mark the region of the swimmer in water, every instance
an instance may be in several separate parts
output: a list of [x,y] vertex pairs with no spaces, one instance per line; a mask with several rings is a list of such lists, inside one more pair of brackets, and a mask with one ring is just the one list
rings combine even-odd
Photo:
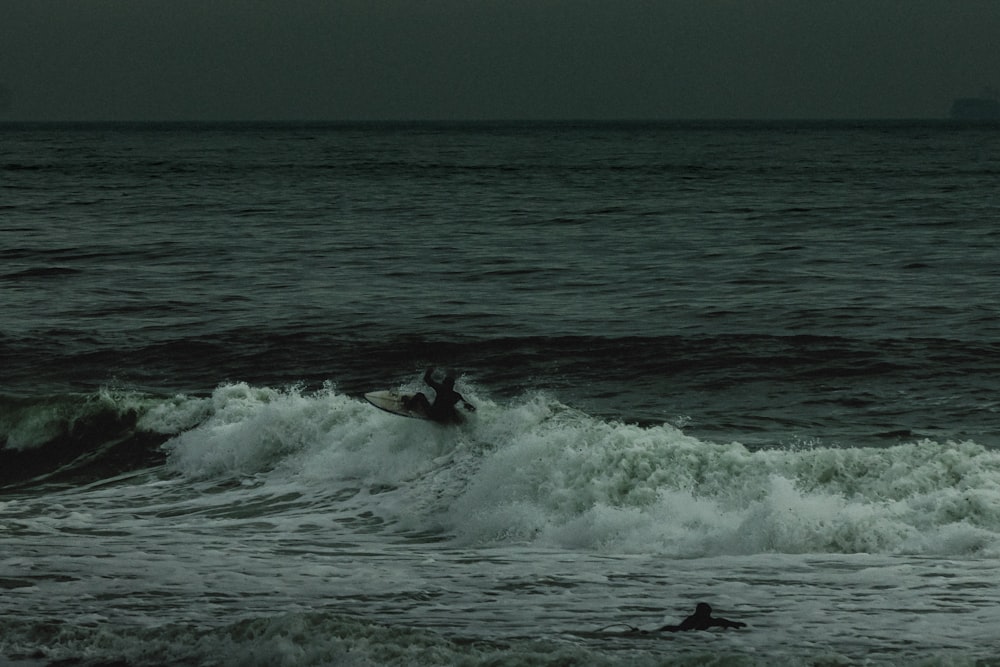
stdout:
[[709,604],[702,602],[697,604],[695,613],[687,617],[678,625],[667,625],[658,629],[662,632],[669,632],[699,630],[706,630],[717,627],[724,628],[741,628],[746,627],[745,623],[712,616],[712,609]]

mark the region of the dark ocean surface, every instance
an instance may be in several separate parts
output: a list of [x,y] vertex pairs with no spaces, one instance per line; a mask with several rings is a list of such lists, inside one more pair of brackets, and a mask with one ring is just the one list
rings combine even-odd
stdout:
[[[21,665],[319,665],[1000,664],[1000,142],[999,126],[939,122],[719,123],[0,125],[0,658]],[[458,389],[479,409],[457,428],[382,413],[361,398],[366,390],[418,388],[428,365],[458,373]],[[625,633],[680,621],[702,600],[748,628],[700,633]]]

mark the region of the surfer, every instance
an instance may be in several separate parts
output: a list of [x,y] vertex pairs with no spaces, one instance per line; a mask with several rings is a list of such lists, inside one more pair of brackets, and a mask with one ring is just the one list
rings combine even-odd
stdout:
[[702,602],[697,604],[695,613],[689,616],[678,625],[667,625],[659,628],[659,631],[676,632],[676,631],[707,630],[714,627],[729,628],[739,628],[746,627],[745,623],[712,616],[712,609],[709,604]]
[[447,374],[443,381],[439,383],[433,378],[434,367],[429,367],[426,371],[423,378],[424,382],[436,391],[435,399],[432,405],[422,392],[417,393],[405,401],[406,409],[421,411],[434,421],[441,423],[460,422],[461,418],[454,406],[461,401],[466,410],[473,412],[477,409],[460,394],[454,390],[455,378],[453,374]]

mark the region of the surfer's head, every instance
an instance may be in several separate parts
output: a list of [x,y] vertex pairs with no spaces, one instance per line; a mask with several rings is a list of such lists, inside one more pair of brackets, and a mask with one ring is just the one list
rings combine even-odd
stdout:
[[445,377],[442,383],[444,386],[450,389],[454,387],[455,383],[455,379],[454,374],[448,373]]
[[710,605],[706,603],[702,602],[696,605],[695,615],[701,617],[707,617],[711,615],[712,609]]

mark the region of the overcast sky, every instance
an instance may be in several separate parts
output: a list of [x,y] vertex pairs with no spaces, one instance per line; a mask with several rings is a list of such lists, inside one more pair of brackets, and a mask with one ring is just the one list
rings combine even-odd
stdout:
[[946,116],[953,97],[978,94],[986,86],[1000,87],[1000,0],[0,0],[0,120],[225,120],[813,118],[932,118]]

